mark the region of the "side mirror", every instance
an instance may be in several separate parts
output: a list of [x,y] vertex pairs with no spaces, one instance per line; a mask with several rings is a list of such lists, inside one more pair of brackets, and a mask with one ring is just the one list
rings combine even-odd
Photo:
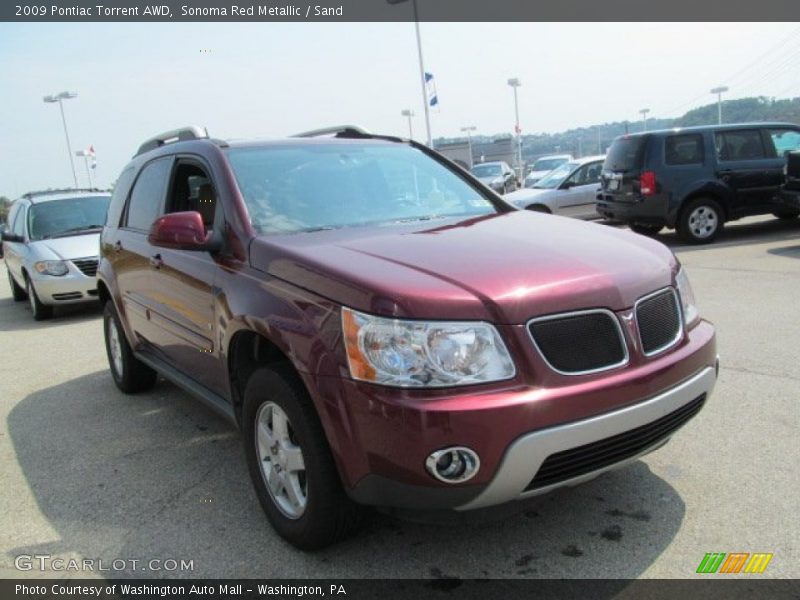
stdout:
[[173,249],[199,251],[212,251],[218,249],[220,245],[211,233],[207,233],[200,213],[195,211],[170,213],[158,218],[152,225],[148,237],[149,243],[154,246]]
[[20,243],[24,242],[23,236],[18,235],[11,232],[12,231],[5,230],[0,233],[0,240],[4,242],[13,242]]
[[559,187],[559,189],[566,190],[567,190],[574,186],[574,182],[568,181],[564,181]]

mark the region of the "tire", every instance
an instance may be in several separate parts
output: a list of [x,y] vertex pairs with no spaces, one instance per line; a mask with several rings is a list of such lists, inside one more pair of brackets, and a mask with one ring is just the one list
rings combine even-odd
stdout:
[[12,297],[14,301],[19,302],[26,300],[28,296],[24,288],[17,284],[9,270],[7,272],[9,283],[11,289]]
[[688,202],[681,211],[677,227],[678,234],[683,241],[692,244],[703,244],[712,242],[722,230],[724,225],[724,213],[718,202],[710,198],[697,198]]
[[245,386],[242,416],[243,437],[246,460],[258,499],[269,521],[278,534],[297,548],[309,551],[324,548],[350,535],[360,523],[361,509],[348,498],[344,491],[320,421],[305,387],[287,363],[255,369]]
[[663,225],[642,224],[638,223],[628,223],[628,227],[634,232],[641,235],[652,237],[658,234],[663,229]]
[[103,318],[105,345],[111,373],[115,383],[122,392],[130,394],[147,390],[155,385],[158,373],[135,357],[126,337],[116,310],[111,299],[105,303]]
[[44,304],[40,300],[36,293],[33,285],[29,278],[26,278],[26,293],[34,320],[41,321],[52,318],[53,314],[53,306]]
[[777,218],[783,220],[792,220],[797,219],[800,215],[800,211],[786,211],[784,212],[777,212],[772,214]]
[[552,214],[550,209],[543,205],[535,204],[530,206],[526,207],[526,210],[547,214]]

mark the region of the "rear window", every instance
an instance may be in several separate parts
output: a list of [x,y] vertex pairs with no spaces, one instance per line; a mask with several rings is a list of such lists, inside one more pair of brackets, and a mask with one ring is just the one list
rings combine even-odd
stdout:
[[667,165],[682,165],[699,164],[703,163],[704,152],[703,145],[703,139],[701,134],[682,134],[669,136],[665,137],[665,161]]
[[629,171],[641,167],[646,142],[648,138],[644,136],[635,136],[633,137],[620,137],[613,141],[611,146],[608,151],[604,165],[604,170],[621,171]]

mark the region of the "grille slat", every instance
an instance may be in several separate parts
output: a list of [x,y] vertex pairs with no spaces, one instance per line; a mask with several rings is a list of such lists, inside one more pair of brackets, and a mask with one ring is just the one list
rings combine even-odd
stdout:
[[98,266],[98,262],[99,262],[97,258],[84,258],[82,259],[73,259],[71,262],[84,274],[88,276],[95,276],[97,271]]
[[672,346],[681,338],[681,317],[676,292],[670,288],[638,301],[635,308],[636,319],[643,351],[648,356],[658,353]]
[[635,456],[668,437],[698,413],[705,402],[706,395],[702,394],[684,406],[652,422],[611,437],[551,455],[545,460],[533,479],[527,487],[526,491],[541,488],[574,478],[614,464]]
[[529,323],[528,328],[533,341],[548,364],[558,372],[572,375],[596,372],[621,366],[628,361],[627,350],[618,321],[615,315],[609,311],[597,309],[593,310],[535,319]]

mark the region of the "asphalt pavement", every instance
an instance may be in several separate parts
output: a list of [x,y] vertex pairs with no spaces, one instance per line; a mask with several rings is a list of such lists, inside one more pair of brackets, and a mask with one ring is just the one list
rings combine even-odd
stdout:
[[[262,514],[247,474],[238,432],[184,392],[163,380],[149,393],[128,397],[116,390],[107,369],[99,306],[60,310],[52,321],[34,322],[26,303],[14,303],[3,280],[0,288],[0,577],[85,576],[298,578],[303,577],[370,578],[397,577],[524,578],[691,578],[706,552],[768,552],[774,555],[762,577],[800,578],[800,501],[798,423],[800,396],[800,220],[791,223],[760,216],[731,224],[715,245],[685,247],[670,233],[658,237],[673,249],[688,271],[702,315],[716,323],[722,370],[715,392],[702,412],[665,447],[624,469],[607,473],[588,483],[525,502],[443,522],[412,522],[381,514],[371,515],[359,535],[328,550],[308,555],[292,548],[275,535]],[[49,556],[54,559],[101,560],[111,571],[40,570],[19,556]],[[172,560],[190,562],[192,569],[174,570]]]

